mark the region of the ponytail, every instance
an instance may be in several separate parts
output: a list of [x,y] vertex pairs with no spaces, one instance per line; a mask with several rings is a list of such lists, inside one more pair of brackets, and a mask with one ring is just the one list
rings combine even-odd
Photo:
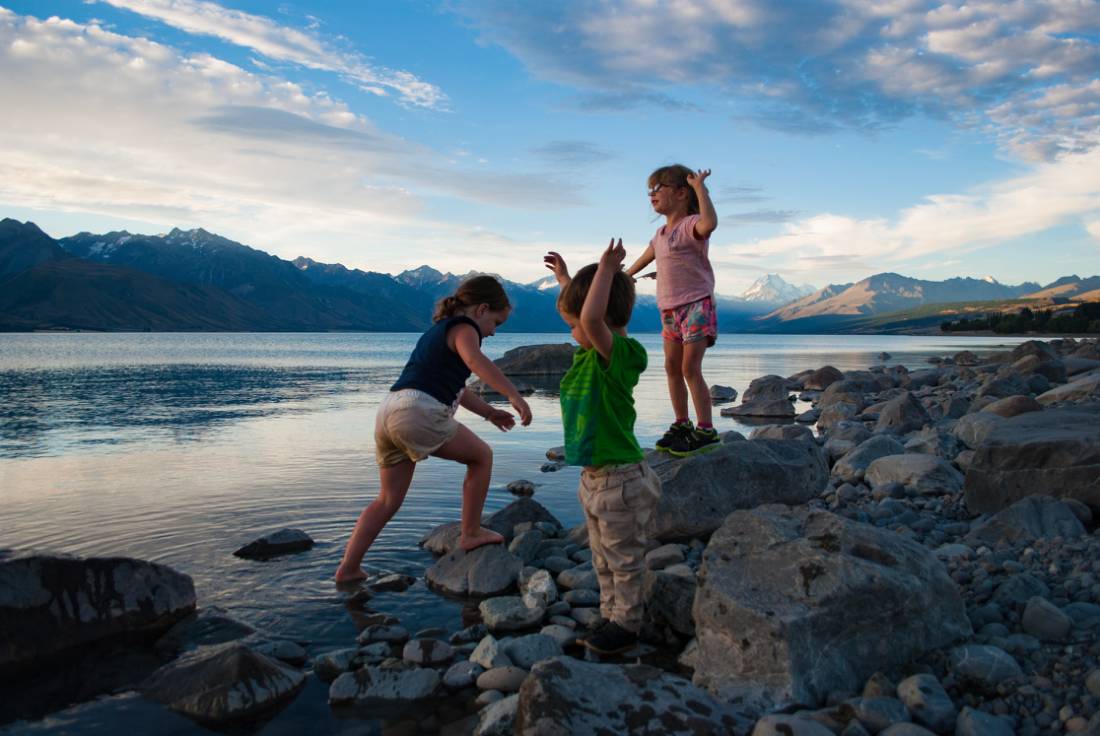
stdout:
[[453,316],[466,307],[486,303],[492,311],[504,311],[511,308],[511,304],[501,284],[496,278],[486,275],[480,275],[469,278],[460,284],[453,295],[445,297],[437,303],[433,316],[433,322],[438,322]]

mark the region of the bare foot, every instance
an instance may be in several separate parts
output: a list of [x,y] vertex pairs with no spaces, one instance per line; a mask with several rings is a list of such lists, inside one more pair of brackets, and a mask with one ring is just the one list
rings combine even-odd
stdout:
[[345,571],[343,567],[339,567],[334,576],[337,585],[344,585],[359,582],[368,578],[368,575],[360,568],[350,571]]
[[501,544],[505,541],[503,536],[498,533],[480,526],[478,532],[471,536],[463,535],[460,539],[460,545],[461,549],[467,552],[471,551],[479,547],[492,544]]

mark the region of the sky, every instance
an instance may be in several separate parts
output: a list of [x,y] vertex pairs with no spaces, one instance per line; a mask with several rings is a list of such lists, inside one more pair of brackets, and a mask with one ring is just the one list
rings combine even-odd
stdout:
[[392,0],[285,2],[176,0],[0,1],[0,216],[33,221],[54,237],[119,229],[148,234],[199,227],[288,259],[300,257],[393,274],[425,264],[454,273],[489,271],[523,283],[545,276],[542,254],[558,250],[574,268],[596,259],[611,237],[622,237],[630,259],[641,252],[663,220],[650,209],[645,182],[653,168],[672,163],[713,170],[708,181],[720,222],[709,246],[719,294],[737,295],[766,272],[813,287],[851,282],[885,270],[925,279],[991,276],[1006,284],[1100,273],[1100,4],[1090,0],[934,2],[911,0],[676,0],[557,0],[548,3]]

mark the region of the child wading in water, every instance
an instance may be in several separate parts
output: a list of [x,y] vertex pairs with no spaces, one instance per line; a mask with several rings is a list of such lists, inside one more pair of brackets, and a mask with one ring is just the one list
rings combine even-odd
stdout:
[[531,424],[531,411],[515,387],[479,349],[483,338],[491,336],[509,317],[511,305],[501,284],[492,276],[475,276],[463,282],[454,295],[444,298],[436,307],[432,326],[419,339],[401,375],[379,407],[375,427],[376,456],[380,475],[380,491],[375,500],[362,511],[334,578],[341,584],[367,578],[361,567],[363,557],[383,527],[402,505],[418,462],[431,455],[467,465],[463,486],[460,547],[468,551],[483,545],[503,542],[502,536],[479,525],[492,471],[491,447],[453,417],[458,406],[462,406],[507,432],[516,424],[512,413],[494,408],[475,394],[463,389],[471,371],[508,399],[524,426]]
[[[708,254],[710,236],[717,226],[717,218],[705,182],[711,170],[693,171],[681,164],[658,168],[648,179],[650,202],[655,212],[666,217],[666,223],[658,229],[646,250],[625,272],[632,277],[656,259],[657,301],[661,315],[666,375],[675,421],[655,444],[657,449],[680,457],[716,448],[720,440],[712,424],[712,404],[707,383],[702,375],[701,366],[706,349],[716,343],[717,322],[713,296],[715,280]],[[688,391],[696,412],[697,425],[693,427],[688,412]]]
[[622,652],[636,644],[644,610],[646,533],[660,494],[660,481],[648,465],[633,432],[636,416],[632,392],[648,363],[645,347],[625,334],[635,299],[633,281],[620,269],[625,255],[621,241],[608,247],[597,263],[582,268],[571,280],[563,257],[551,251],[544,259],[561,286],[557,308],[580,346],[570,369],[560,383],[566,462],[583,467],[578,494],[585,514],[593,565],[599,582],[601,615],[606,620],[583,642],[589,649],[606,654]]

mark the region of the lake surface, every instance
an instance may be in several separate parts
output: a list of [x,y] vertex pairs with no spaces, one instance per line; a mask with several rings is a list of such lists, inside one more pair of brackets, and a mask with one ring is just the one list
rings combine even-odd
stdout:
[[[128,555],[167,564],[193,577],[200,607],[217,606],[257,629],[306,643],[311,654],[353,645],[358,628],[330,579],[358,513],[378,492],[372,440],[375,410],[419,337],[414,334],[81,334],[0,334],[0,547],[41,549],[85,555]],[[829,363],[845,371],[877,364],[880,351],[909,368],[926,367],[928,357],[1016,344],[1023,339],[994,337],[723,335],[704,361],[706,380],[744,390],[753,378],[770,373],[786,375]],[[377,594],[370,607],[399,617],[410,631],[437,625],[454,632],[471,622],[477,610],[435,595],[425,588],[422,574],[433,558],[415,545],[432,526],[459,518],[462,465],[434,459],[420,464],[403,508],[381,535],[363,563],[366,570],[404,572],[421,580],[407,592]],[[557,396],[539,392],[528,399],[535,416],[531,426],[503,434],[476,416],[460,411],[459,418],[494,446],[495,466],[487,513],[514,500],[502,486],[524,477],[539,485],[535,497],[569,527],[582,521],[575,493],[578,469],[540,473],[546,449],[563,443]],[[106,698],[37,722],[9,724],[5,732],[112,733],[130,729],[168,734],[205,733],[205,729],[138,698]],[[380,733],[378,724],[337,717],[326,704],[327,687],[313,680],[291,706],[258,728],[258,733]],[[670,422],[659,335],[639,335],[651,358],[636,392],[638,438],[650,446]],[[319,543],[312,551],[264,562],[239,560],[231,551],[260,535],[284,527],[303,528]],[[485,341],[484,350],[493,359],[516,346],[570,341],[565,334],[501,334]],[[752,429],[715,413],[718,429]]]

